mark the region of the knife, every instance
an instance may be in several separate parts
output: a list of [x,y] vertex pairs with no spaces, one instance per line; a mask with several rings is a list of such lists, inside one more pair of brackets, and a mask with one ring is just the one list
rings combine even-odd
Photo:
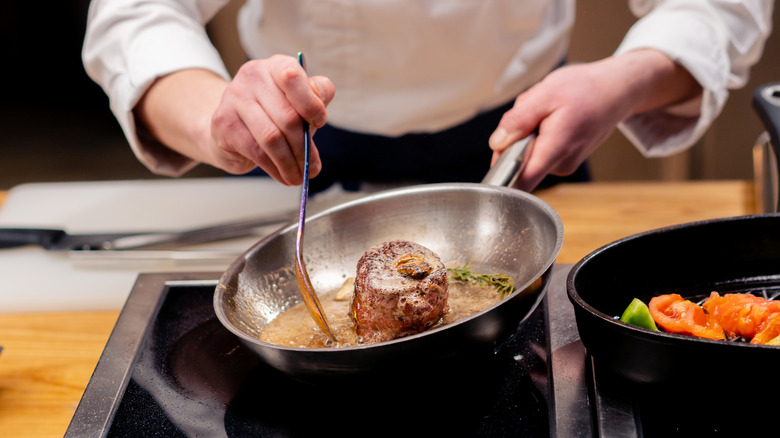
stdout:
[[0,228],[0,249],[4,249],[25,246],[39,246],[52,251],[93,250],[113,250],[146,249],[173,244],[184,245],[209,242],[253,235],[256,229],[275,224],[284,224],[293,221],[297,212],[290,211],[275,215],[180,231],[127,232],[121,233],[71,234],[61,229],[29,228]]

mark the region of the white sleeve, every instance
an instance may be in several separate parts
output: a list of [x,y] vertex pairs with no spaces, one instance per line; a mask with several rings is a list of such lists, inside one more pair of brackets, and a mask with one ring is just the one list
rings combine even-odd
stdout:
[[227,79],[229,75],[217,51],[211,43],[205,31],[205,25],[228,0],[185,0],[181,1],[165,0],[152,1],[134,0],[93,0],[90,5],[82,58],[87,74],[104,89],[109,98],[110,106],[138,159],[155,173],[174,176],[181,174],[195,165],[194,161],[165,147],[146,134],[137,132],[132,109],[155,79],[176,71],[189,68],[208,69]]
[[619,125],[620,130],[647,157],[667,156],[691,146],[699,140],[722,110],[728,97],[728,89],[743,87],[747,82],[750,68],[759,60],[766,40],[771,31],[772,0],[628,0],[632,12],[640,18],[630,30],[617,50],[616,55],[640,48],[651,48],[659,50],[687,69],[703,88],[703,94],[694,100],[666,108],[634,116]]

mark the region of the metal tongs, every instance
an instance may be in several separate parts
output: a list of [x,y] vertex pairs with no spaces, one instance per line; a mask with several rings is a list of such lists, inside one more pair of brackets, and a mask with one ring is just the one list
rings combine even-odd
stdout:
[[[321,330],[328,335],[333,342],[338,342],[328,323],[326,316],[311,282],[304,263],[303,256],[303,247],[304,229],[309,186],[310,127],[307,121],[302,119],[304,135],[304,166],[303,179],[301,191],[301,203],[298,221],[298,230],[296,240],[296,258],[295,269],[296,277],[299,289],[305,304],[309,312]],[[302,68],[306,69],[303,55],[300,51],[298,54],[298,60]]]
[[187,263],[228,262],[239,256],[244,249],[193,249],[191,245],[207,243],[251,236],[261,236],[268,233],[267,227],[279,227],[292,221],[296,212],[286,211],[280,213],[197,228],[181,230],[75,234],[62,229],[46,228],[0,228],[0,250],[26,246],[36,246],[51,252],[66,253],[70,259],[78,262],[129,261],[167,261]]

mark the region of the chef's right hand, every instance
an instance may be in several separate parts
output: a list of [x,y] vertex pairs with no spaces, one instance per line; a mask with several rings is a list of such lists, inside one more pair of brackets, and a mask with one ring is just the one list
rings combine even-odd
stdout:
[[[309,122],[312,132],[326,123],[327,117],[326,107],[335,95],[335,87],[328,78],[321,76],[309,77],[293,56],[276,55],[267,59],[250,61],[244,64],[224,90],[221,100],[211,119],[211,164],[233,174],[247,173],[257,165],[278,181],[286,185],[299,185],[303,182],[304,152],[303,118]],[[310,152],[310,178],[316,176],[322,167],[316,147],[312,144]]]

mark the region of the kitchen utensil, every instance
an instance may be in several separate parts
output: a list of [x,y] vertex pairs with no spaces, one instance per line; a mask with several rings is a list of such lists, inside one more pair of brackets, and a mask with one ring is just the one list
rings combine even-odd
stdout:
[[[317,324],[320,329],[329,336],[332,341],[337,342],[336,338],[328,323],[326,316],[323,310],[316,292],[312,284],[305,265],[303,253],[303,244],[309,184],[309,163],[310,141],[310,128],[307,121],[302,120],[303,125],[304,147],[304,163],[303,180],[301,188],[301,201],[295,247],[295,272],[299,290],[305,304],[310,314]],[[302,68],[305,70],[305,63],[303,54],[298,52],[298,60]]]
[[707,340],[684,335],[653,331],[626,324],[617,319],[634,297],[648,303],[653,296],[670,293],[677,293],[697,303],[715,290],[722,294],[736,292],[769,293],[780,288],[780,217],[777,213],[717,219],[678,225],[645,232],[616,241],[589,254],[574,266],[567,279],[567,291],[574,306],[577,324],[582,341],[595,362],[634,382],[643,383],[657,383],[696,378],[696,382],[719,381],[725,378],[748,375],[758,369],[773,369],[780,364],[780,348],[739,342]]
[[[555,259],[563,242],[563,226],[556,212],[537,197],[515,189],[475,183],[453,183],[415,186],[381,192],[335,206],[309,218],[306,224],[309,253],[308,267],[314,287],[322,292],[338,289],[348,276],[354,276],[358,258],[372,245],[392,239],[413,240],[437,253],[446,265],[469,263],[475,272],[504,273],[514,278],[516,291],[499,303],[460,321],[411,336],[382,343],[340,348],[299,348],[276,345],[258,340],[258,334],[271,319],[300,299],[295,284],[293,268],[288,262],[292,258],[297,226],[289,226],[258,242],[228,268],[221,278],[214,295],[215,311],[222,324],[270,365],[296,378],[316,380],[350,377],[391,370],[395,373],[420,369],[424,364],[463,361],[470,357],[487,360],[493,350],[512,335],[543,297]],[[539,278],[541,286],[529,288]],[[522,142],[512,148],[525,147]]]
[[57,251],[80,250],[121,250],[154,248],[164,245],[185,245],[209,242],[253,235],[254,230],[262,227],[275,224],[281,225],[292,220],[293,212],[285,213],[221,224],[205,227],[181,231],[129,232],[117,233],[71,234],[64,230],[58,229],[30,228],[0,228],[0,249],[31,245],[37,245],[49,250]]
[[511,145],[502,153],[501,158],[491,167],[482,181],[483,184],[516,188],[517,182],[524,171],[527,164],[527,159],[530,155],[536,140],[536,134],[532,134],[527,137],[516,142]]
[[[585,257],[572,268],[567,281],[567,291],[574,306],[578,327],[583,343],[596,362],[633,382],[644,383],[672,382],[694,376],[699,381],[722,380],[725,373],[731,376],[748,375],[758,368],[771,369],[780,363],[780,350],[776,347],[735,342],[708,340],[682,335],[651,331],[626,324],[616,319],[634,297],[648,303],[653,296],[669,293],[677,293],[695,302],[704,299],[711,291],[767,294],[780,289],[780,214],[768,214],[716,219],[673,226],[629,236],[598,249]],[[765,125],[777,157],[780,121],[780,84],[775,83],[758,88],[754,94],[754,107]],[[773,158],[772,166],[779,165]]]
[[100,267],[121,266],[126,267],[130,263],[137,267],[141,272],[149,269],[160,270],[162,266],[197,266],[217,263],[228,264],[243,253],[243,249],[190,249],[168,250],[152,249],[150,250],[74,250],[68,252],[68,257],[76,266],[87,267]]
[[755,110],[767,130],[760,136],[756,146],[760,157],[760,168],[756,169],[757,200],[761,203],[763,213],[777,211],[780,204],[780,183],[778,174],[780,169],[780,82],[766,84],[756,89],[753,96],[752,103]]

